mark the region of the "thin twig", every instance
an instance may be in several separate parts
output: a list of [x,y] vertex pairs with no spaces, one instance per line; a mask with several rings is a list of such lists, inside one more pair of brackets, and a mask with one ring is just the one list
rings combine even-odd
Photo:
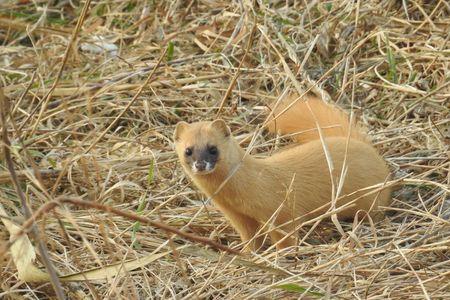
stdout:
[[[7,167],[9,172],[18,197],[19,197],[24,215],[28,219],[32,218],[32,214],[31,210],[28,206],[25,196],[20,186],[11,156],[10,150],[11,144],[8,137],[6,118],[8,112],[5,110],[9,108],[9,104],[4,96],[2,88],[0,86],[0,113],[2,128],[3,150]],[[56,272],[52,264],[44,241],[43,236],[34,222],[31,222],[31,232],[35,241],[36,241],[44,264],[50,277],[50,280],[54,289],[58,299],[65,299],[64,292]]]
[[214,248],[236,255],[243,255],[238,251],[236,250],[215,242],[210,239],[182,231],[176,228],[161,222],[154,221],[140,215],[126,211],[120,210],[110,206],[90,201],[86,201],[78,198],[70,197],[60,197],[52,201],[48,202],[40,207],[33,215],[28,216],[22,227],[22,232],[17,233],[17,237],[24,232],[38,220],[41,216],[45,215],[61,203],[69,203],[78,207],[91,208],[113,214],[135,221],[150,225],[170,233],[175,234],[190,241],[208,245]]

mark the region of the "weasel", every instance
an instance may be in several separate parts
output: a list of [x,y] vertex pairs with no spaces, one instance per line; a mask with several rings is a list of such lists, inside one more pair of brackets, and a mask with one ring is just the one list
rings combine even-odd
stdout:
[[[199,189],[212,199],[215,204],[237,231],[246,246],[244,250],[258,250],[265,239],[259,233],[275,228],[269,232],[272,243],[276,244],[277,250],[296,245],[292,234],[296,232],[296,227],[303,222],[319,216],[331,208],[333,194],[336,200],[334,204],[337,208],[356,199],[351,205],[337,213],[339,219],[353,218],[359,211],[365,211],[373,218],[379,219],[382,215],[379,206],[388,206],[391,200],[389,187],[380,188],[389,177],[389,171],[386,163],[371,144],[361,125],[349,123],[347,114],[336,107],[314,97],[306,97],[289,106],[298,96],[292,95],[287,97],[278,105],[273,105],[268,124],[269,131],[292,135],[295,141],[301,144],[277,152],[267,158],[256,158],[246,153],[232,136],[230,129],[222,119],[192,123],[179,122],[174,132],[175,148],[181,164],[185,171]],[[316,125],[321,127],[320,135]]]

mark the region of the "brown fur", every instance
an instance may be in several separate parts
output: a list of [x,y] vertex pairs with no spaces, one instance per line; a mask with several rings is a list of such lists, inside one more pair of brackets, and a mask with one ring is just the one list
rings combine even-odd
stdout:
[[[231,135],[227,126],[221,119],[213,122],[201,122],[189,124],[183,122],[178,125],[174,135],[177,154],[186,172],[202,192],[211,198],[241,236],[242,242],[251,241],[248,246],[254,250],[261,246],[262,238],[253,238],[263,224],[276,225],[280,230],[272,230],[269,234],[273,243],[277,243],[277,249],[292,246],[296,242],[292,237],[280,241],[288,232],[292,232],[298,224],[322,214],[330,208],[332,189],[329,168],[322,143],[317,134],[308,133],[305,138],[298,136],[297,140],[306,143],[279,152],[269,157],[260,159],[247,155]],[[346,165],[347,169],[345,180],[340,195],[339,204],[346,203],[365,193],[361,191],[349,196],[344,196],[370,186],[383,183],[389,177],[389,171],[384,161],[371,144],[366,141],[364,134],[355,125],[348,144]],[[318,99],[314,99],[310,104],[319,123],[323,126],[338,123],[338,129],[324,130],[325,142],[333,164],[333,173],[334,187],[338,187],[339,179],[346,154],[347,134],[350,126],[343,112],[329,106]],[[219,158],[213,171],[207,174],[195,174],[186,162],[184,152],[187,147],[197,146],[201,147],[208,144],[214,144],[219,150]],[[377,206],[390,204],[390,190],[386,188],[379,193],[363,196],[350,208],[338,213],[338,218],[352,218],[360,210],[368,211],[373,218],[380,214]],[[284,133],[291,133],[306,129],[315,128],[314,122],[304,109],[304,104],[299,104],[290,111],[277,119],[277,128]],[[314,213],[309,213],[321,207],[325,207]],[[297,218],[296,222],[291,221]]]

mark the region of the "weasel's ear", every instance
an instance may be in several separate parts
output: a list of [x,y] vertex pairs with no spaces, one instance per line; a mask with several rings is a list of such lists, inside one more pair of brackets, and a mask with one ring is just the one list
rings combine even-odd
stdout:
[[176,126],[173,137],[174,141],[179,141],[180,136],[184,130],[185,131],[188,128],[189,124],[183,121],[180,121]]
[[217,119],[211,123],[211,127],[217,130],[222,133],[225,137],[227,137],[231,135],[231,133],[230,129],[222,119]]

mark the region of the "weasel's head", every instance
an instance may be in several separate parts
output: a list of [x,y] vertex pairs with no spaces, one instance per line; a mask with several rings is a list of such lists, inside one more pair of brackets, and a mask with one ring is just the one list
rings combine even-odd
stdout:
[[224,121],[219,119],[211,122],[198,122],[189,124],[185,122],[179,122],[176,127],[174,134],[175,148],[181,162],[185,169],[195,175],[206,175],[214,172],[222,159],[231,136],[231,131]]

